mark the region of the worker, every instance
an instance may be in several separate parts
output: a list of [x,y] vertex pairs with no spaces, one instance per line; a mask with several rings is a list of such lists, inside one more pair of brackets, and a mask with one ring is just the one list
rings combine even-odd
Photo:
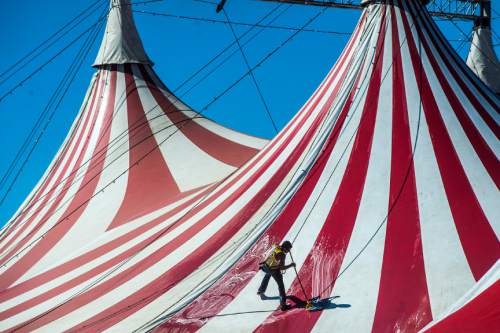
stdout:
[[280,299],[280,307],[282,311],[285,311],[291,307],[286,302],[286,294],[283,281],[282,271],[283,271],[291,267],[296,267],[295,262],[285,266],[286,254],[290,252],[292,245],[289,241],[285,241],[280,245],[276,245],[265,261],[260,263],[260,269],[264,271],[265,275],[258,290],[257,295],[262,297],[266,291],[270,278],[273,277],[277,284],[279,289]]

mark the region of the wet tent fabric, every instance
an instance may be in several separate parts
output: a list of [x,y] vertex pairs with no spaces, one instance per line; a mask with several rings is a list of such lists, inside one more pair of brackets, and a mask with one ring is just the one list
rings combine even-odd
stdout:
[[[37,202],[18,218],[12,220],[0,245],[7,249],[1,273],[0,318],[4,330],[78,331],[237,332],[332,332],[417,332],[433,321],[453,315],[448,310],[488,274],[499,258],[499,145],[500,100],[471,72],[446,41],[424,8],[418,1],[384,1],[367,6],[342,54],[313,95],[270,143],[225,129],[204,118],[199,118],[163,86],[148,63],[102,64],[88,94],[89,107],[84,107],[67,141],[47,176],[33,192]],[[296,300],[319,296],[326,309],[310,313],[299,306],[285,312],[278,311],[276,284],[270,283],[267,300],[260,300],[255,294],[262,277],[257,267],[273,244],[291,240],[299,278],[291,270],[284,275],[285,288]],[[91,184],[83,191],[70,187],[57,196],[43,195],[91,155],[104,151],[103,157],[92,159],[77,184]],[[192,172],[201,166],[213,172],[194,177],[183,172],[186,153],[193,156]],[[23,255],[12,256],[14,247],[23,248],[29,241],[34,243]],[[126,142],[113,151],[110,142]],[[124,178],[113,179],[131,165]],[[140,156],[154,150],[149,161]],[[77,212],[65,220],[65,210]],[[97,192],[100,199],[84,201]],[[114,167],[103,168],[115,157]],[[76,235],[86,240],[78,244]]]

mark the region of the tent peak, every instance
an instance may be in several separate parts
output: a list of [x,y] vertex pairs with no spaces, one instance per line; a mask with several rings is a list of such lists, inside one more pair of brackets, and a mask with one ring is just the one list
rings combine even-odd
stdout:
[[99,51],[93,66],[97,67],[102,65],[113,64],[138,63],[152,65],[154,64],[149,58],[145,51],[138,33],[132,16],[131,5],[129,1],[125,0],[110,0],[110,9],[108,15],[106,28]]

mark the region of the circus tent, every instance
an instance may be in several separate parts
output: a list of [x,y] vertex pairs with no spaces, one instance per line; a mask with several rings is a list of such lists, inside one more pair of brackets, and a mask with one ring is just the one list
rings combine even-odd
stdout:
[[[4,230],[0,240],[0,328],[9,331],[53,331],[262,332],[413,332],[449,324],[448,332],[457,327],[453,320],[475,313],[478,304],[489,311],[492,325],[500,327],[500,319],[493,302],[498,299],[500,210],[499,125],[500,100],[455,53],[419,1],[373,1],[366,6],[345,49],[312,96],[271,142],[234,132],[207,119],[181,102],[162,84],[142,46],[125,0],[113,0],[105,36],[95,63],[97,70],[76,121],[49,169]],[[308,311],[299,305],[286,312],[278,310],[276,299],[260,300],[255,293],[262,277],[257,267],[273,244],[290,239],[298,275],[291,271],[283,276],[288,293],[303,301],[316,296],[325,306],[322,311]],[[277,295],[277,288],[271,283],[267,295]]]

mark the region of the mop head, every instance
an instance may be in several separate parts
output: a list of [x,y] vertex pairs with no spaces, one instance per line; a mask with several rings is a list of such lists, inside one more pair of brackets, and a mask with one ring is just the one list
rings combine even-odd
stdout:
[[321,308],[320,304],[318,303],[319,299],[319,297],[314,297],[306,302],[305,309],[311,311],[320,310]]

